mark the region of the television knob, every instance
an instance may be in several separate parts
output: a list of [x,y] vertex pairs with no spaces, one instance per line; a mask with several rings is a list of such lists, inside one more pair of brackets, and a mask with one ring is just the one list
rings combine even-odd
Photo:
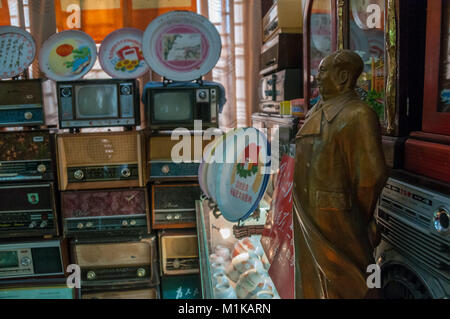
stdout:
[[120,90],[121,94],[126,95],[127,95],[131,94],[131,87],[128,85],[124,85],[122,86],[121,86]]
[[82,223],[78,223],[77,226],[78,229],[80,229],[84,228],[84,224]]
[[40,164],[39,166],[38,164],[37,171],[42,174],[45,173],[47,168],[46,168],[45,164]]
[[208,96],[207,95],[206,91],[200,91],[199,93],[199,97],[200,99],[204,99]]
[[88,280],[95,280],[96,278],[96,273],[93,271],[89,271],[86,276]]
[[146,270],[144,268],[140,268],[138,269],[137,270],[137,277],[140,277],[141,278],[145,276],[146,274]]
[[131,176],[131,172],[130,169],[126,168],[122,170],[121,173],[122,177],[123,177],[127,178]]
[[21,266],[29,266],[31,263],[31,258],[27,257],[25,257],[21,259]]
[[71,88],[62,88],[61,91],[61,96],[64,97],[70,97],[71,95]]
[[44,228],[47,227],[48,223],[47,221],[42,221],[40,225],[40,228]]
[[167,174],[169,173],[170,169],[168,165],[164,165],[163,167],[162,165],[161,171],[162,173]]
[[78,170],[74,172],[74,178],[78,180],[80,180],[84,178],[84,172],[82,170]]
[[37,225],[36,221],[32,221],[29,225],[29,229],[30,227],[31,229],[36,227]]
[[131,220],[130,223],[131,226],[135,226],[136,225],[136,221],[135,220]]
[[33,116],[32,112],[26,112],[25,111],[24,116],[26,120],[30,120],[34,117]]

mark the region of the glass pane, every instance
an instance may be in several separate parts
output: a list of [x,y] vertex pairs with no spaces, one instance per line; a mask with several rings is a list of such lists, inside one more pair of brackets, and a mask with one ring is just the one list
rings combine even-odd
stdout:
[[450,1],[445,1],[443,1],[442,15],[443,13],[442,20],[441,43],[440,64],[440,87],[439,85],[440,102],[438,105],[438,112],[450,112],[450,38]]
[[350,49],[358,53],[364,61],[364,70],[357,83],[357,89],[362,99],[368,103],[376,112],[381,120],[384,120],[385,108],[385,69],[384,65],[385,61],[385,43],[384,30],[385,0],[351,0],[349,13],[350,19]]
[[331,13],[331,2],[326,0],[315,0],[313,4],[311,12],[311,22],[310,61],[311,88],[310,97],[310,105],[313,105],[318,100],[319,92],[316,81],[316,77],[318,72],[318,67],[322,59],[331,53],[331,40],[332,36]]

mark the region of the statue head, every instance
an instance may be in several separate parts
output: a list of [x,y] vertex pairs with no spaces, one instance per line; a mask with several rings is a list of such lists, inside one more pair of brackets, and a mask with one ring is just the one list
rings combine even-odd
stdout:
[[323,101],[340,95],[354,89],[358,78],[362,72],[364,67],[364,64],[360,56],[356,53],[350,50],[339,50],[329,55],[322,60],[319,66],[317,80],[320,93],[322,95]]

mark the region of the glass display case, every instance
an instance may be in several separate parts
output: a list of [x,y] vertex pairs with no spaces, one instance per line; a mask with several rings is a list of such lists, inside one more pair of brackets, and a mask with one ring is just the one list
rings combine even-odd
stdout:
[[205,199],[196,201],[197,224],[200,264],[200,272],[202,287],[202,299],[279,299],[280,297],[274,284],[268,273],[270,265],[261,243],[261,231],[264,227],[270,205],[264,198],[260,203],[259,207],[252,216],[239,224],[228,222],[220,213],[211,201]]

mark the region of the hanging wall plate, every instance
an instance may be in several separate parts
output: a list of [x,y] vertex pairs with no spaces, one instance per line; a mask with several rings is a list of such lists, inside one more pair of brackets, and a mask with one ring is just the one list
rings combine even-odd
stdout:
[[267,187],[270,176],[270,170],[271,166],[270,157],[270,145],[265,135],[254,127],[238,129],[232,134],[225,138],[225,162],[217,164],[216,189],[216,194],[218,206],[225,219],[232,222],[236,222],[248,218],[258,207],[259,203],[263,196]]
[[0,78],[5,79],[14,77],[20,74],[28,68],[34,60],[36,52],[36,47],[35,42],[31,34],[20,28],[13,26],[0,26]]
[[142,45],[143,31],[133,28],[123,28],[110,33],[102,42],[99,51],[99,59],[102,69],[109,75],[114,78],[127,79],[137,78],[145,74],[149,69],[142,52]]
[[82,78],[94,65],[97,55],[96,46],[94,40],[87,34],[81,31],[73,30],[68,30],[57,33],[53,35],[44,42],[39,54],[39,63],[41,70],[45,73],[47,77],[55,81],[73,81]]
[[175,81],[189,81],[197,79],[210,72],[217,62],[221,53],[221,41],[220,36],[215,26],[206,18],[193,12],[185,11],[172,11],[158,17],[150,23],[144,33],[143,42],[143,50],[144,56],[151,69],[168,79]]

